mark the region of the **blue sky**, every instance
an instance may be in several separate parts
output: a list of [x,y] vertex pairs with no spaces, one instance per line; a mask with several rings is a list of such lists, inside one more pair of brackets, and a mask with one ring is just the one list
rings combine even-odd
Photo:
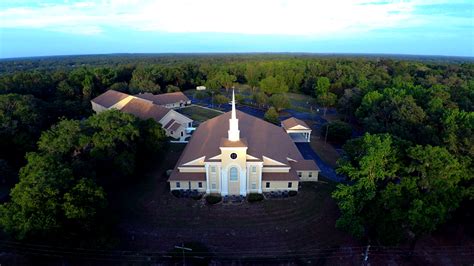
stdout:
[[402,54],[474,56],[474,0],[400,0],[396,1],[378,0],[201,0],[112,0],[90,1],[84,0],[44,1],[15,0],[0,2],[0,58],[54,55],[118,53],[264,52],[360,53],[377,53]]

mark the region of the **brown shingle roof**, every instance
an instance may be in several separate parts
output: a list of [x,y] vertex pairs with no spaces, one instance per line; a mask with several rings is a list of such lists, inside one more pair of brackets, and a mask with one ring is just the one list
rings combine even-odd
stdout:
[[181,173],[176,169],[174,169],[168,180],[169,181],[206,181],[206,174],[204,173]]
[[[247,139],[248,148],[247,153],[250,155],[260,159],[265,156],[283,163],[288,163],[287,158],[298,160],[303,160],[302,156],[289,136],[282,128],[250,115],[237,110],[237,117],[239,121],[240,137]],[[220,154],[220,140],[227,137],[231,112],[226,113],[211,119],[201,124],[193,134],[182,155],[178,162],[178,165],[188,162],[206,155],[206,160]]]
[[132,114],[142,119],[147,119],[151,118],[158,122],[171,110],[164,107],[159,106],[143,100],[135,98],[129,101],[121,110],[123,112]]
[[296,172],[292,169],[287,173],[262,173],[262,181],[299,181],[299,178]]
[[104,93],[100,95],[93,99],[91,101],[102,106],[106,108],[108,108],[112,106],[122,100],[130,96],[124,93],[112,90],[109,90]]
[[144,99],[149,100],[156,104],[161,105],[183,102],[188,102],[189,98],[181,92],[174,92],[172,93],[168,93],[155,95],[150,93],[146,93],[135,95],[137,97]]
[[299,160],[296,162],[291,161],[290,164],[292,168],[293,169],[303,171],[312,171],[310,170],[316,171],[320,171],[319,167],[317,165],[314,160]]
[[303,121],[299,119],[292,117],[289,118],[281,122],[283,128],[287,129],[287,130],[299,125],[300,125],[309,129],[311,128]]

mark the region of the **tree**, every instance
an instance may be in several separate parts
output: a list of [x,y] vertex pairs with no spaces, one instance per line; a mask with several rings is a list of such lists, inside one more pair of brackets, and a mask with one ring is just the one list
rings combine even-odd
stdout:
[[215,96],[214,95],[213,102],[213,103],[218,105],[219,108],[222,104],[224,104],[229,103],[231,101],[228,98],[220,94],[219,94]]
[[319,77],[317,81],[316,87],[315,89],[317,102],[324,107],[324,116],[326,115],[327,109],[328,107],[332,106],[336,103],[337,97],[334,93],[329,92],[330,82],[328,78],[326,77]]
[[270,105],[272,105],[278,111],[282,111],[280,110],[286,109],[291,107],[291,104],[289,100],[285,95],[281,94],[273,94],[269,99]]
[[315,87],[316,96],[321,95],[328,93],[330,85],[330,82],[328,78],[326,77],[321,77],[317,79],[316,88]]
[[331,122],[326,125],[322,126],[322,130],[321,135],[324,136],[327,134],[328,139],[332,141],[339,142],[344,142],[349,139],[350,139],[352,133],[352,129],[350,125],[347,123],[340,121],[334,121],[332,122]]
[[130,82],[129,89],[130,93],[134,94],[146,92],[156,94],[160,93],[161,88],[159,84],[157,84],[157,77],[152,68],[148,67],[149,68],[141,67],[137,67],[133,72],[131,81]]
[[363,97],[360,107],[356,111],[357,118],[362,122],[367,131],[374,133],[378,133],[387,132],[407,140],[414,141],[418,143],[424,143],[430,139],[425,136],[426,128],[425,123],[426,115],[423,109],[417,104],[412,96],[407,94],[405,90],[389,89],[384,89],[382,93],[376,92],[370,92]]
[[334,93],[328,92],[328,93],[320,95],[317,98],[317,102],[324,107],[324,112],[323,114],[325,117],[328,107],[334,106],[335,102],[336,104],[337,97]]
[[128,93],[129,89],[129,87],[127,83],[125,82],[119,82],[112,84],[109,88],[109,89],[121,92]]
[[348,142],[345,146],[346,155],[338,162],[339,166],[337,172],[345,175],[354,183],[350,185],[339,184],[332,195],[336,201],[341,211],[341,216],[336,223],[336,227],[346,230],[355,236],[361,237],[367,234],[367,230],[375,227],[373,215],[376,215],[378,210],[374,210],[378,192],[384,181],[392,179],[396,177],[396,173],[399,167],[397,162],[396,151],[392,144],[392,138],[388,135],[376,135],[366,134],[362,137]]
[[274,107],[270,107],[264,115],[264,119],[269,122],[274,124],[278,124],[279,122],[279,117],[278,113]]
[[269,76],[261,80],[259,84],[262,91],[269,95],[280,93],[284,93],[288,92],[288,86],[285,82],[283,78],[280,76]]
[[265,93],[261,92],[257,92],[252,95],[252,97],[253,99],[259,107],[263,107],[267,105],[269,100],[268,96]]
[[115,110],[109,110],[93,116],[85,120],[62,120],[56,125],[42,134],[38,143],[38,152],[27,154],[27,163],[20,171],[20,182],[11,190],[11,201],[0,205],[0,225],[8,232],[19,238],[24,238],[30,236],[54,236],[90,233],[97,225],[100,213],[107,206],[105,189],[116,185],[124,176],[131,177],[135,172],[135,165],[139,158],[145,158],[152,154],[156,154],[166,147],[166,136],[161,126],[151,119],[143,121],[131,115]]
[[6,94],[0,96],[0,158],[8,159],[9,162],[12,167],[16,167],[22,164],[25,152],[33,150],[36,141],[43,127],[44,122],[41,113],[43,109],[39,101],[30,95]]
[[245,74],[244,74],[248,84],[251,86],[253,92],[255,89],[259,84],[260,78],[262,73],[261,72],[257,65],[248,63],[246,66]]
[[227,72],[220,72],[214,77],[221,86],[225,88],[228,93],[228,89],[232,87],[234,84],[236,80],[236,76],[228,74]]

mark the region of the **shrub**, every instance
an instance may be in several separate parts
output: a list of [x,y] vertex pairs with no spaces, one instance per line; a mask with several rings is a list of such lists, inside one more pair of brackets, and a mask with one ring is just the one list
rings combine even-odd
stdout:
[[295,191],[291,190],[291,192],[290,190],[288,195],[291,197],[296,196],[297,195],[297,191]]
[[167,93],[177,92],[181,91],[179,87],[172,85],[167,85],[166,88]]
[[206,196],[205,199],[208,204],[215,204],[219,203],[222,199],[222,197],[220,195],[216,194],[213,194]]
[[194,94],[194,98],[199,99],[201,100],[209,97],[209,94],[207,92],[203,91],[196,91]]
[[171,193],[172,195],[179,198],[181,195],[181,191],[179,190],[172,190]]
[[262,201],[264,198],[262,194],[254,193],[250,193],[247,198],[248,202],[255,202]]
[[264,119],[269,122],[274,124],[278,124],[279,122],[278,116],[279,118],[279,116],[277,112],[274,107],[270,107],[264,115]]
[[347,123],[340,121],[334,121],[327,124],[322,127],[322,136],[326,136],[326,131],[328,131],[327,136],[328,140],[330,140],[336,142],[344,142],[349,139],[351,138],[352,130],[351,126]]

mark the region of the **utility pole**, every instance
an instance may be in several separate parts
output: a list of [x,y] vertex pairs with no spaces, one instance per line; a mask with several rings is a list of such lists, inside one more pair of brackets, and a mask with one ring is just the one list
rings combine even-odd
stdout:
[[185,257],[185,251],[192,251],[192,249],[190,248],[186,248],[184,245],[184,243],[182,243],[182,246],[175,246],[176,249],[180,249],[182,250],[183,266],[186,266]]
[[368,245],[365,252],[364,258],[363,265],[368,265],[369,252],[370,246],[371,245]]
[[327,124],[325,136],[325,144],[326,146],[327,138],[328,134],[329,122]]

